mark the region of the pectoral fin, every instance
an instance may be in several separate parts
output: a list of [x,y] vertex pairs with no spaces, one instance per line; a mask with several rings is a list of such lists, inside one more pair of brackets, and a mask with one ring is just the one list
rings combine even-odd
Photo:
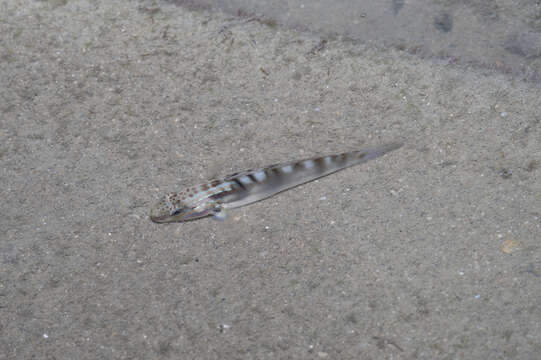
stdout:
[[227,215],[224,209],[222,208],[215,208],[213,211],[212,215],[215,220],[222,221],[226,220],[227,216]]

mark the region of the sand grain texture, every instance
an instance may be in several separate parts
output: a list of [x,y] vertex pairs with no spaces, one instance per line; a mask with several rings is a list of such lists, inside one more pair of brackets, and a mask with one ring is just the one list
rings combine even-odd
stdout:
[[[168,359],[284,359],[289,358],[392,359],[535,359],[541,349],[541,197],[540,88],[499,74],[423,60],[396,51],[379,51],[333,39],[323,45],[318,36],[286,30],[269,24],[155,2],[59,1],[7,0],[0,5],[0,195],[0,359]],[[232,211],[226,223],[206,219],[184,224],[156,225],[147,218],[150,205],[164,193],[213,177],[263,165],[402,139],[406,146],[376,161],[353,168],[256,204]]]

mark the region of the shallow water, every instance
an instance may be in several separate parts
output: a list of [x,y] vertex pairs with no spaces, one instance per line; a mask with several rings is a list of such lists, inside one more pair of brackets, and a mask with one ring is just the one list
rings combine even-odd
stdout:
[[469,1],[459,0],[430,1],[426,0],[388,0],[384,1],[322,0],[305,1],[293,0],[258,1],[252,0],[204,0],[195,2],[186,0],[170,0],[177,4],[215,9],[246,17],[256,17],[269,23],[319,33],[323,37],[342,37],[382,47],[396,48],[425,57],[440,58],[453,63],[468,64],[507,73],[538,82],[541,78],[541,0],[510,1],[478,0]]

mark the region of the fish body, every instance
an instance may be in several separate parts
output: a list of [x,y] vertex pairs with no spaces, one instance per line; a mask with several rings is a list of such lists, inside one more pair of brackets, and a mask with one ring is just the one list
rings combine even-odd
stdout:
[[226,215],[225,210],[244,206],[267,198],[281,192],[328,175],[343,169],[369,161],[401,147],[403,143],[389,143],[382,145],[339,154],[316,157],[302,160],[272,165],[259,169],[240,172],[196,186],[188,188],[180,192],[168,194],[153,207],[150,214],[151,220],[158,223],[187,221],[209,216],[219,219],[225,219]]

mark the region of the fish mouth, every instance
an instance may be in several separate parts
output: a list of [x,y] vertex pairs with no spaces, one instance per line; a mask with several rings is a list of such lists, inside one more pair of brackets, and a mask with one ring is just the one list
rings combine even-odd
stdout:
[[152,209],[149,216],[151,220],[155,223],[162,223],[185,222],[190,221],[209,216],[214,212],[214,209],[210,208],[200,212],[194,211],[187,211],[177,214],[165,214],[158,205],[156,208]]
[[162,223],[169,222],[168,220],[169,216],[167,215],[156,215],[156,216],[151,214],[150,217],[151,221],[155,222],[156,223]]

